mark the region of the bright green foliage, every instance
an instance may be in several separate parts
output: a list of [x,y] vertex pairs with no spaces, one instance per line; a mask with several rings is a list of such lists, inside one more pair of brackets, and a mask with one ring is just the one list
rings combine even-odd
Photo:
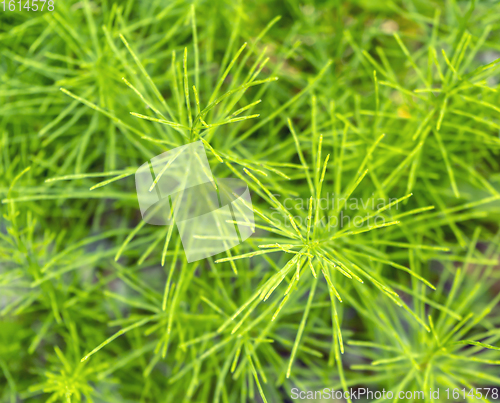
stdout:
[[[366,1],[282,2],[204,1],[192,3],[164,0],[112,2],[56,1],[54,12],[0,11],[0,269],[0,402],[33,401],[66,402],[278,402],[290,399],[291,389],[308,390],[366,388],[389,391],[426,391],[441,388],[440,401],[446,401],[445,388],[500,387],[500,273],[500,140],[499,49],[500,5],[493,1]],[[214,177],[239,177],[251,188],[257,232],[245,242],[220,255],[190,264],[186,261],[176,226],[160,227],[146,224],[140,217],[134,183],[134,171],[152,156],[199,139],[204,143]]]

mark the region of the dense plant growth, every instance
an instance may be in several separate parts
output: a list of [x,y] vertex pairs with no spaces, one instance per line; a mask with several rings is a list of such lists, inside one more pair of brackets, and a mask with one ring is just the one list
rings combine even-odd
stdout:
[[[500,169],[499,44],[500,3],[492,1],[380,1],[265,2],[101,1],[56,1],[54,11],[0,11],[0,327],[0,401],[103,402],[202,402],[291,401],[291,390],[384,390],[393,392],[416,391],[442,390],[438,401],[448,401],[444,390],[500,387],[500,286]],[[176,227],[147,225],[140,217],[133,175],[141,164],[164,151],[198,140],[203,141],[214,176],[244,179],[251,190],[257,229],[251,238],[225,253],[188,264]],[[475,395],[457,401],[479,401]]]

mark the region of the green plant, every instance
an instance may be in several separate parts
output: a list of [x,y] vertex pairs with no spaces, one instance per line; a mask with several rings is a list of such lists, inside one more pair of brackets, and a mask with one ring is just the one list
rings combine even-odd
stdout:
[[[426,402],[431,400],[428,391],[440,388],[440,401],[448,401],[445,390],[500,386],[498,290],[500,233],[498,82],[498,4],[491,2],[324,2],[320,4],[291,2],[150,2],[85,2],[56,3],[55,11],[38,14],[14,11],[1,14],[0,104],[2,221],[0,228],[1,339],[0,350],[0,401],[26,400],[120,402],[194,401],[201,402],[290,401],[292,390],[392,390],[396,402],[398,391],[423,391]],[[199,139],[204,143],[214,176],[241,178],[251,189],[257,232],[245,242],[219,256],[187,264],[175,226],[159,227],[146,224],[139,215],[133,177],[137,167],[159,153]],[[464,401],[478,401],[475,396],[465,394]]]

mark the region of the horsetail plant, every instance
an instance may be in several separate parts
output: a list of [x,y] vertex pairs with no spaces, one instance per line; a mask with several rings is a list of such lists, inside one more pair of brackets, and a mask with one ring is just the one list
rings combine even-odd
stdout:
[[[0,224],[0,401],[99,402],[274,402],[298,400],[379,401],[497,401],[499,390],[499,353],[500,143],[498,57],[499,4],[487,1],[357,3],[353,2],[166,2],[116,2],[52,2],[50,9],[0,7],[0,181],[2,220]],[[202,144],[220,201],[219,179],[236,178],[249,188],[252,203],[241,197],[238,207],[254,212],[254,235],[217,255],[190,262],[183,251],[185,242],[174,224],[180,204],[173,203],[165,213],[171,225],[152,225],[142,218],[133,178],[139,167],[159,154],[198,142]],[[158,192],[172,159],[148,186],[148,192]],[[232,212],[218,227],[249,225]]]

